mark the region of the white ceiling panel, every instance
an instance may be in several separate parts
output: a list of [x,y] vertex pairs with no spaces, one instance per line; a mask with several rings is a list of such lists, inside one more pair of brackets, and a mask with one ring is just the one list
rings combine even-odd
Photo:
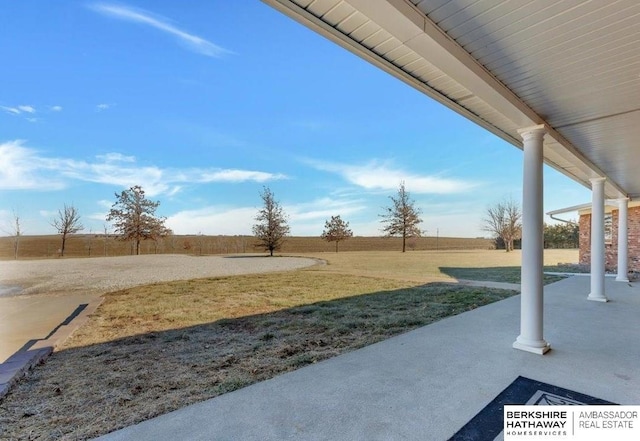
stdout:
[[587,186],[591,177],[607,176],[605,191],[609,198],[624,196],[640,198],[640,82],[640,1],[636,0],[317,0],[263,0],[324,35],[517,146],[522,147],[516,130],[526,125],[545,124],[549,130],[545,140],[545,162]]
[[[373,33],[360,42],[365,46],[373,50],[375,53],[380,54],[386,52],[384,49],[390,41],[393,46],[387,50],[387,51],[395,47],[399,44],[396,39],[397,44],[393,45],[393,40],[396,40],[389,33],[381,29],[380,29]],[[381,50],[377,50],[378,46],[382,48]]]
[[371,21],[368,21],[354,30],[349,36],[359,43],[379,31],[380,27]]
[[326,14],[335,7],[341,3],[341,0],[314,0],[307,6],[308,10],[314,14],[320,17],[324,16]]
[[369,19],[356,11],[356,12],[347,15],[343,18],[339,20],[336,20],[336,28],[346,35],[349,35],[361,26],[370,21]]
[[327,21],[339,23],[347,17],[356,12],[355,8],[345,2],[341,1],[332,8],[326,12],[323,18],[327,20]]

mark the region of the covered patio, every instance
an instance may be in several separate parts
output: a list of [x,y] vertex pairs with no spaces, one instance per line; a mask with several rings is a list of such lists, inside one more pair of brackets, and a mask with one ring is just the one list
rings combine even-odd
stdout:
[[[582,395],[619,404],[637,404],[640,393],[639,349],[634,344],[640,337],[637,321],[640,314],[640,287],[608,278],[605,283],[610,301],[607,305],[585,301],[584,294],[589,285],[589,277],[572,277],[545,287],[545,311],[548,322],[547,333],[555,348],[543,357],[511,349],[512,336],[518,329],[520,297],[516,296],[433,324],[364,348],[147,421],[104,436],[104,440],[240,439],[245,440],[445,440],[462,430],[455,439],[486,440],[501,439],[502,421],[489,418],[483,408],[499,405],[496,398],[520,376],[546,384],[512,391],[506,401],[524,403],[545,393],[553,399],[582,401]],[[565,388],[565,395],[548,387]]]
[[522,290],[520,330],[512,343],[514,348],[542,355],[552,347],[553,342],[545,336],[543,298],[543,162],[592,190],[591,225],[591,283],[582,293],[585,299],[605,303],[609,300],[605,287],[605,199],[614,199],[620,208],[618,282],[627,284],[627,203],[640,197],[640,155],[636,144],[640,134],[640,5],[636,0],[549,2],[545,0],[510,1],[458,0],[262,0],[268,4],[493,133],[523,151],[523,177]]
[[[452,317],[397,337],[153,419],[102,437],[107,440],[141,439],[348,440],[390,440],[501,439],[502,425],[486,414],[501,414],[500,403],[528,403],[541,398],[576,404],[612,403],[637,405],[640,395],[640,326],[640,287],[623,277],[604,278],[604,203],[611,198],[624,212],[628,200],[640,199],[640,157],[636,144],[640,136],[640,5],[636,0],[550,2],[546,0],[262,0],[268,4],[523,150],[523,250],[521,295]],[[592,190],[592,277],[572,277],[543,288],[543,163],[550,166]],[[533,381],[534,387],[517,393],[511,390],[521,376]]]

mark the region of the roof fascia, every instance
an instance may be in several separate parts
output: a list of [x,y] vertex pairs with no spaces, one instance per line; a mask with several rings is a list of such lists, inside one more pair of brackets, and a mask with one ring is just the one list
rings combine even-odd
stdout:
[[[555,169],[586,186],[589,178],[602,177],[607,175],[521,100],[455,41],[414,5],[406,0],[343,0],[375,22],[414,51],[496,110],[507,117],[519,127],[525,127],[542,124],[546,127],[547,135],[558,143],[579,163],[588,170],[583,178],[545,158],[545,162]],[[522,149],[522,140],[483,119],[456,102],[389,62],[290,0],[261,0],[279,11],[403,81],[444,105],[469,119],[518,148]],[[607,176],[607,196],[616,198],[629,196],[621,186]]]

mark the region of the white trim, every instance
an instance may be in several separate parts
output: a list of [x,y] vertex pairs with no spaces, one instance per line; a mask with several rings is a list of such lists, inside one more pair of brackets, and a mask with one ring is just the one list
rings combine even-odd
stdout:
[[550,349],[550,345],[544,340],[543,329],[544,304],[543,263],[543,150],[543,140],[546,132],[543,125],[523,129],[518,131],[522,135],[524,156],[523,169],[523,189],[521,275],[521,296],[520,333],[513,344],[513,348],[541,355],[545,353]]
[[588,300],[603,302],[607,302],[608,300],[605,294],[604,282],[605,268],[605,224],[604,220],[605,216],[605,191],[604,189],[606,178],[602,177],[590,179],[592,186],[592,204],[591,227],[591,291],[588,296]]
[[[590,214],[591,212],[592,202],[577,205],[554,210],[547,212],[546,211],[546,215],[552,216],[554,215],[573,212],[578,212],[579,215]],[[605,199],[605,212],[609,212],[617,210],[619,206],[618,201],[621,199]],[[628,204],[628,208],[631,208],[640,206],[640,200],[632,201],[628,198],[625,198],[629,201]]]
[[628,275],[628,202],[628,198],[622,198],[618,200],[619,205],[618,224],[618,238],[617,261],[617,274],[616,281],[623,282],[629,282]]

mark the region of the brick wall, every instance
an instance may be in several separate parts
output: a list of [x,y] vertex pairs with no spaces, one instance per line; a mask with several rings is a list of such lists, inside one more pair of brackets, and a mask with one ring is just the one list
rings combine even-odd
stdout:
[[584,214],[580,215],[579,222],[579,263],[582,265],[590,265],[591,250],[590,249],[590,232],[591,214]]
[[[628,208],[628,237],[629,261],[628,263],[629,271],[640,273],[640,206]],[[582,214],[579,220],[579,263],[585,265],[590,265],[590,238],[591,214]],[[605,266],[607,271],[613,272],[617,271],[617,252],[618,230],[618,210],[613,210],[612,215],[612,240],[610,244],[605,244]]]
[[640,272],[640,207],[634,207],[629,209],[628,229],[629,233],[629,270],[635,272]]

